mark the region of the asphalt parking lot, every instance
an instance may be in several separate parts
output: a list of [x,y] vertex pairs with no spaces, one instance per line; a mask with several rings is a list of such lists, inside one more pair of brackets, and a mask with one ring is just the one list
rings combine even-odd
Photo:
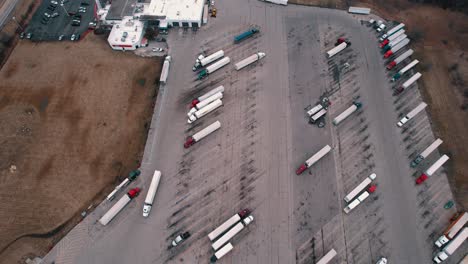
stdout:
[[[73,34],[80,34],[81,35],[88,30],[89,22],[94,21],[95,7],[94,1],[88,0],[73,1],[71,0],[65,0],[61,6],[62,0],[57,0],[57,4],[51,4],[51,0],[44,0],[32,18],[25,31],[25,39],[28,33],[31,33],[31,40],[36,41],[50,41],[59,40],[60,35],[63,35],[63,40],[69,40]],[[72,21],[76,15],[82,16],[81,17],[79,26],[72,26]],[[46,23],[46,13],[51,16]],[[79,12],[80,7],[84,8],[86,12]]]

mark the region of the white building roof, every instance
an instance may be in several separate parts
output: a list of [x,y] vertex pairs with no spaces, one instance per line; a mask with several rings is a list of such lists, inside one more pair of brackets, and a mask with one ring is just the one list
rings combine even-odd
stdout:
[[205,0],[151,0],[149,7],[144,10],[144,15],[153,16],[170,21],[201,21],[203,7]]
[[135,20],[131,17],[124,17],[120,23],[113,26],[108,39],[109,44],[113,46],[132,46],[139,45],[142,39],[143,35],[143,31],[144,23],[138,20]]

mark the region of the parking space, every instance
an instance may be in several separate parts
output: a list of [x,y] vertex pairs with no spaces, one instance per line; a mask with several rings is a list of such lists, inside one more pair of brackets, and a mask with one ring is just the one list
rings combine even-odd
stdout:
[[34,41],[74,40],[76,40],[86,32],[90,26],[90,22],[93,22],[95,18],[95,5],[94,1],[88,0],[73,1],[71,0],[47,0],[42,2],[25,30],[25,37]]

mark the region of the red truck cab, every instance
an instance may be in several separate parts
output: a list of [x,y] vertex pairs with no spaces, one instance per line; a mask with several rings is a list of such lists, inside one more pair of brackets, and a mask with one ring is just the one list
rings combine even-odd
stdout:
[[296,171],[296,175],[299,175],[307,169],[307,168],[306,164],[302,164]]
[[195,143],[195,139],[194,141],[193,137],[189,136],[186,140],[186,142],[184,144],[184,148],[188,148]]
[[419,185],[423,183],[424,181],[428,179],[428,176],[424,174],[420,174],[422,175],[420,176],[416,179],[416,184]]
[[137,187],[137,188],[132,189],[128,192],[128,196],[131,198],[133,198],[137,196],[138,196],[139,192],[140,194],[141,189]]
[[388,44],[390,42],[388,41],[390,40],[386,39],[381,43],[380,44],[380,48],[382,48]]

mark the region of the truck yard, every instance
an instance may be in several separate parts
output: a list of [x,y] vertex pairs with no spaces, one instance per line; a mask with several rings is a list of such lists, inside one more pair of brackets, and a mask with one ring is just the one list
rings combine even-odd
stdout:
[[[53,39],[58,43],[20,43],[0,72],[0,131],[6,151],[2,152],[0,177],[3,201],[0,218],[9,227],[2,230],[0,263],[24,263],[25,258],[39,255],[45,264],[66,263],[215,263],[337,263],[360,264],[464,263],[468,249],[467,212],[454,196],[449,176],[464,157],[453,144],[460,134],[450,137],[432,130],[433,121],[443,130],[450,126],[460,129],[461,124],[441,123],[440,114],[432,111],[442,106],[434,94],[420,94],[427,78],[439,83],[430,67],[438,68],[435,54],[422,56],[412,20],[386,21],[380,17],[350,14],[339,10],[289,5],[283,0],[260,1],[240,0],[208,2],[211,16],[208,24],[188,30],[188,26],[164,28],[165,58],[137,58],[132,54],[111,51],[103,37],[83,34],[79,42],[58,42],[58,37],[76,32],[77,28],[55,25],[69,23],[72,17],[56,16],[45,26],[36,27],[48,2],[43,2],[29,25],[34,41]],[[79,29],[84,31],[94,15],[93,6],[83,2],[88,12]],[[76,1],[66,7],[85,8]],[[461,70],[454,66],[449,69],[450,76]],[[455,113],[449,120],[462,120]],[[130,8],[136,3],[123,3]]]
[[[392,263],[431,263],[434,251],[433,245],[457,208],[444,209],[444,204],[453,197],[445,174],[441,168],[424,184],[416,186],[415,179],[439,157],[434,154],[426,158],[413,170],[408,164],[426,147],[435,140],[426,112],[421,112],[400,129],[395,124],[422,101],[418,89],[414,87],[397,96],[393,96],[393,86],[398,87],[404,80],[391,83],[390,79],[401,67],[397,67],[389,78],[385,66],[408,47],[383,61],[377,33],[364,21],[360,21],[341,11],[293,6],[282,7],[258,1],[238,3],[226,1],[216,7],[220,10],[227,10],[222,19],[195,33],[175,29],[168,37],[172,62],[167,84],[158,98],[141,168],[142,174],[133,185],[147,187],[155,170],[164,173],[149,219],[142,219],[141,212],[144,197],[140,196],[104,228],[95,223],[111,206],[111,202],[100,206],[80,224],[46,256],[45,261],[60,263],[153,263],[206,262],[214,253],[206,236],[240,209],[249,208],[256,219],[233,238],[221,263],[315,263],[334,248],[338,263],[374,263],[384,256]],[[225,86],[222,105],[193,123],[187,123],[187,112],[192,106],[192,100],[221,85]],[[204,75],[201,81],[191,69],[194,60],[203,49],[208,55],[222,49],[232,62]],[[379,176],[371,183],[376,185],[369,197],[346,215],[342,209],[347,205],[342,199],[365,178],[373,173]],[[326,114],[324,127],[309,124],[306,112],[307,106],[316,104],[324,94],[331,103]],[[183,140],[218,120],[223,127],[189,148],[184,148]],[[295,174],[295,169],[326,145],[330,145],[332,150],[299,175]],[[233,64],[259,51],[268,54],[265,58],[239,71],[235,70]],[[348,39],[353,44],[327,59],[326,52],[332,49],[338,37]],[[357,100],[363,104],[335,126],[330,121],[345,111]],[[252,26],[260,31],[236,45],[232,39]],[[175,248],[169,246],[174,237],[189,230],[191,236]],[[447,263],[458,263],[466,252],[466,244],[448,258]],[[123,251],[129,245],[136,246]]]

